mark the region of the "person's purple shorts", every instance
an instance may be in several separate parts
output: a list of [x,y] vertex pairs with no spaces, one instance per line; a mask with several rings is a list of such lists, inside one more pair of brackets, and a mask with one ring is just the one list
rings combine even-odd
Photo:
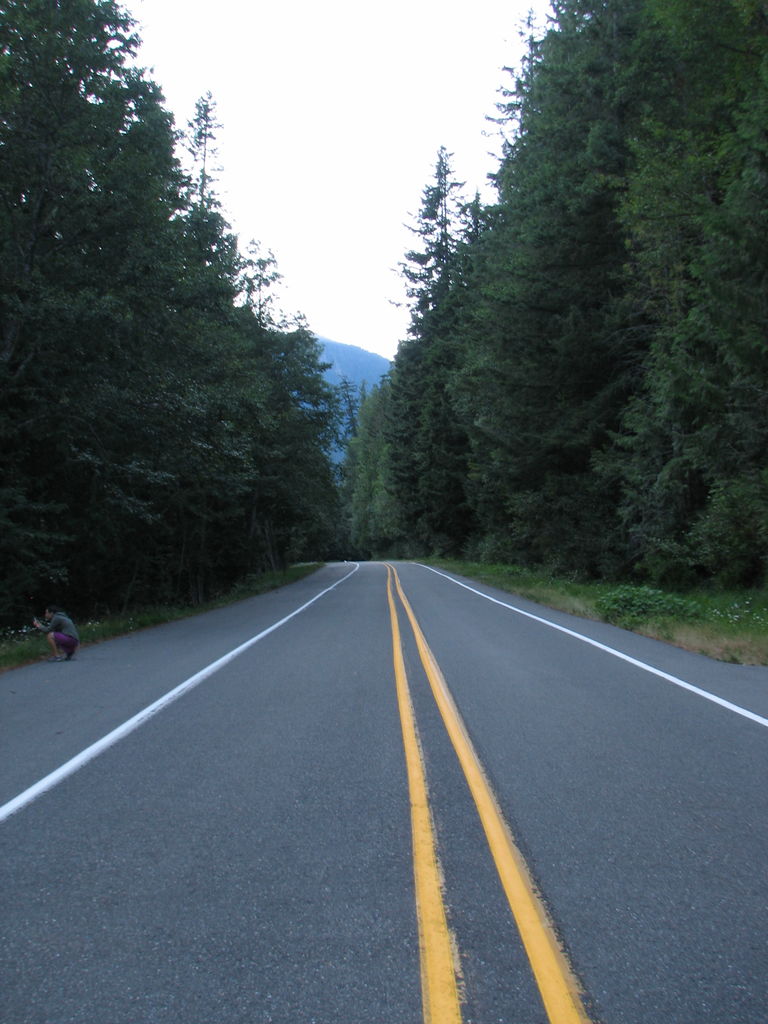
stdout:
[[74,653],[78,645],[78,641],[74,638],[60,632],[54,632],[53,635],[58,648],[68,654]]

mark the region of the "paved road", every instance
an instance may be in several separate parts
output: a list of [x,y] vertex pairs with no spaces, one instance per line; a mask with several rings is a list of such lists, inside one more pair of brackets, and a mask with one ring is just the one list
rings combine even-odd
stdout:
[[[764,1024],[768,1017],[768,670],[727,666],[600,624],[552,612],[489,588],[414,564],[331,565],[299,583],[225,609],[85,649],[74,663],[36,665],[0,675],[2,914],[0,925],[0,1020],[5,1024],[364,1024],[419,1024],[436,993],[424,993],[425,956],[440,928],[419,883],[419,853],[431,833],[442,882],[439,894],[454,950],[455,981],[463,1024],[563,1024],[567,1017],[552,1008],[536,942],[524,943],[525,911],[510,904],[499,845],[482,824],[466,758],[476,756],[502,824],[536,889],[541,927],[560,940],[564,974],[582,986],[572,1018],[612,1024]],[[435,677],[443,677],[461,721],[456,741],[436,700]],[[422,772],[428,788],[428,809],[420,835],[412,777]],[[421,649],[395,585],[397,575],[430,654]],[[418,737],[410,763],[404,702],[412,705]],[[393,607],[400,636],[402,673],[393,643]],[[433,1005],[433,1024],[452,1019]]]

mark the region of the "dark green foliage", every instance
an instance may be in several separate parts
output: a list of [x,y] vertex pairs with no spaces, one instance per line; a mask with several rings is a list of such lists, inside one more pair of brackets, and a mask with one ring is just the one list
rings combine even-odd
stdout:
[[490,228],[478,243],[478,321],[482,328],[471,338],[467,377],[460,384],[463,408],[472,413],[474,496],[483,533],[505,540],[511,557],[594,575],[614,570],[621,558],[616,542],[615,493],[594,471],[595,456],[609,443],[632,385],[632,372],[641,340],[622,306],[624,242],[616,211],[627,166],[625,68],[635,4],[557,4],[558,26],[532,45],[522,74],[501,113],[515,131],[498,175],[500,200]]
[[398,511],[400,549],[406,552],[428,551],[442,554],[460,551],[472,529],[472,513],[465,494],[469,449],[468,434],[454,413],[450,393],[451,382],[458,369],[461,349],[457,334],[464,281],[462,247],[466,231],[466,208],[457,195],[460,186],[452,177],[449,154],[441,148],[436,163],[434,182],[424,189],[420,213],[414,231],[419,240],[418,247],[407,254],[403,269],[411,302],[410,338],[400,345],[391,375],[389,394],[389,414],[386,424],[389,483]]
[[199,102],[189,136],[196,169],[187,181],[175,156],[176,133],[157,86],[127,63],[136,50],[131,21],[116,4],[102,0],[3,2],[0,23],[0,424],[1,619],[27,614],[30,603],[57,600],[82,613],[143,603],[200,602],[249,573],[322,552],[336,531],[337,493],[329,452],[336,434],[336,398],[323,379],[318,346],[304,324],[273,324],[266,291],[276,272],[270,259],[243,259],[212,189],[216,109],[209,95]]
[[[655,102],[638,127],[635,144],[638,165],[630,181],[623,218],[634,250],[633,300],[647,309],[655,326],[643,388],[627,410],[621,450],[625,492],[622,513],[632,539],[632,555],[653,580],[689,581],[706,574],[748,585],[761,579],[765,569],[765,506],[759,482],[768,449],[768,305],[768,248],[765,244],[768,161],[765,127],[768,110],[768,25],[760,4],[679,2],[672,5],[649,4],[648,46],[662,38],[669,70]],[[740,493],[740,511],[726,495]],[[737,524],[744,515],[753,525],[747,530]],[[656,554],[660,547],[668,553],[661,563]]]
[[634,586],[626,584],[615,588],[595,600],[595,609],[607,622],[624,626],[631,626],[642,620],[656,620],[670,616],[689,619],[696,619],[700,613],[694,603],[683,597],[665,592],[646,586]]
[[676,588],[712,579],[728,586],[760,586],[768,564],[768,244],[768,15],[758,0],[555,0],[547,32],[530,40],[526,59],[499,109],[508,144],[495,178],[499,198],[492,206],[460,209],[446,153],[440,153],[434,183],[425,189],[417,230],[421,245],[406,257],[404,270],[412,302],[411,336],[400,344],[389,387],[379,396],[388,418],[387,445],[378,449],[392,502],[387,542],[407,552],[451,551],[592,577],[633,578]]
[[358,416],[356,433],[349,441],[344,469],[346,502],[350,521],[349,530],[353,551],[365,557],[392,551],[395,539],[400,535],[397,507],[390,478],[390,465],[387,423],[391,384],[386,380],[363,399]]
[[698,562],[725,588],[758,586],[766,579],[768,566],[768,470],[746,476],[733,477],[712,483],[704,512],[694,524],[690,532],[691,544]]

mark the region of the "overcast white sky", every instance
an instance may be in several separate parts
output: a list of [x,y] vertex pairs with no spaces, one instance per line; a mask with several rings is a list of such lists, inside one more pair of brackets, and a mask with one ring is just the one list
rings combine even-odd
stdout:
[[478,189],[488,199],[486,175],[496,168],[499,143],[495,127],[485,119],[494,113],[500,87],[510,81],[502,67],[518,67],[524,48],[518,33],[530,9],[541,24],[550,5],[546,0],[392,0],[380,5],[354,0],[124,0],[136,20],[143,43],[139,58],[161,87],[179,128],[188,125],[197,98],[211,91],[222,127],[218,140],[218,191],[225,215],[240,238],[241,250],[254,238],[275,255],[283,279],[279,305],[288,314],[303,313],[316,334],[392,357],[407,328],[408,310],[392,305],[405,299],[397,268],[414,239],[406,227],[420,207],[422,189],[431,181],[440,144],[454,154],[453,167],[469,198]]

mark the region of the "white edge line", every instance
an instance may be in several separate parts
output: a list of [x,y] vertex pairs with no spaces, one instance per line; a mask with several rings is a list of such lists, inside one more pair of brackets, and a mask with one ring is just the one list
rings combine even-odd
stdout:
[[568,628],[557,624],[547,619],[490,596],[430,566],[420,563],[416,564],[487,600],[577,639],[676,685],[760,725],[768,728],[768,719],[750,711],[672,675]]
[[143,723],[223,667],[253,645],[288,622],[352,575],[359,569],[359,562],[351,571],[291,613],[190,677],[161,697],[14,798],[0,807],[0,823],[52,788],[139,727]]

